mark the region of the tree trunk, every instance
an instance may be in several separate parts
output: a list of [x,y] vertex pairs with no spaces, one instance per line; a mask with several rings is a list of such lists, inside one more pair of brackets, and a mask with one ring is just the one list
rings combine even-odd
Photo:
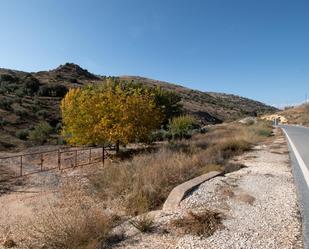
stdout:
[[119,150],[120,144],[119,139],[116,143],[115,147],[116,153],[117,154],[118,154],[120,149]]

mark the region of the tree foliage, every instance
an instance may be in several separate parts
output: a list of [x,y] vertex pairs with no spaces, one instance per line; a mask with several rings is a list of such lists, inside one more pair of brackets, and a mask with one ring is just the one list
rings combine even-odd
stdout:
[[166,126],[167,125],[170,119],[176,116],[180,116],[182,113],[182,105],[180,104],[181,98],[176,92],[172,91],[166,91],[159,87],[157,87],[153,89],[155,96],[155,102],[156,104],[160,109],[164,116],[162,125]]
[[147,139],[151,131],[159,127],[162,120],[162,115],[160,111],[156,106],[153,93],[147,89],[141,87],[137,87],[133,84],[126,84],[113,81],[110,81],[105,84],[98,86],[88,86],[82,89],[78,88],[69,90],[61,103],[61,108],[63,123],[63,127],[62,132],[67,141],[71,144],[80,145],[95,145],[107,143],[119,144],[126,144],[130,142],[143,141]]

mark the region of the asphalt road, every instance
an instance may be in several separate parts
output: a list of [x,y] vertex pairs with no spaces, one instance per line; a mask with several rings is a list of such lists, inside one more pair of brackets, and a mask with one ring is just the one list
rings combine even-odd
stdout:
[[281,127],[285,133],[289,142],[289,146],[291,158],[294,177],[298,192],[298,196],[300,205],[300,210],[302,218],[303,229],[304,241],[304,248],[309,249],[309,128],[306,128],[298,126],[291,126],[283,125],[279,127]]

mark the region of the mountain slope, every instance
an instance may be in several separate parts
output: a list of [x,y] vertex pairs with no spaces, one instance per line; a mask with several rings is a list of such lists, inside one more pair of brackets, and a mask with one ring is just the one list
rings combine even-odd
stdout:
[[[24,129],[32,129],[34,125],[41,121],[45,120],[55,127],[60,121],[60,117],[59,102],[70,87],[80,87],[86,84],[93,83],[99,84],[103,83],[109,77],[103,76],[95,75],[75,64],[71,63],[67,63],[52,70],[30,73],[14,70],[0,68],[0,150],[9,147],[13,147],[26,144],[27,143],[19,139],[17,133]],[[171,90],[177,92],[182,98],[182,102],[185,112],[194,115],[204,124],[214,124],[237,119],[250,115],[257,115],[274,112],[275,108],[253,100],[233,95],[217,93],[208,93],[190,89],[182,86],[169,83],[136,76],[119,76],[120,79],[132,82],[141,83],[150,87],[159,86],[167,90]]]
[[277,110],[276,108],[263,104],[263,103],[246,98],[230,94],[209,92],[205,92],[194,90],[178,85],[169,83],[136,76],[120,76],[120,78],[125,80],[142,83],[151,86],[159,86],[165,89],[174,91],[181,95],[184,108],[187,112],[195,115],[200,118],[203,123],[217,123],[235,120],[247,116],[255,116],[273,112]]

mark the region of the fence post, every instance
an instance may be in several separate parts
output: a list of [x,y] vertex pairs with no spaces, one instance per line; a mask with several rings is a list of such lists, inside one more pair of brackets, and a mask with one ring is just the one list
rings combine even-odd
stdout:
[[89,165],[91,162],[92,152],[92,148],[90,148],[89,155]]
[[59,148],[58,151],[58,169],[61,170],[61,153]]
[[75,150],[75,166],[73,167],[77,167],[77,150]]
[[41,159],[41,172],[43,169],[43,160],[44,162],[43,156],[43,152],[41,155],[40,161]]
[[103,145],[102,150],[102,163],[104,167],[105,155],[105,148]]
[[21,154],[20,159],[20,176],[22,176],[23,166],[23,158],[21,157],[23,157]]

